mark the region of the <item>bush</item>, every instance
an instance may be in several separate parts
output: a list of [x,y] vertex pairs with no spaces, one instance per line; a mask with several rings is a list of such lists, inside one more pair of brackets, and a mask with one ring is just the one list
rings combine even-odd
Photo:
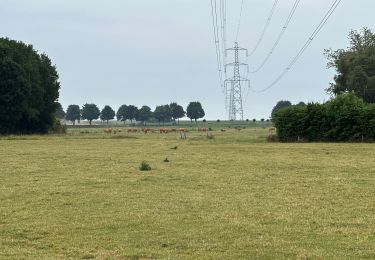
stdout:
[[319,104],[311,103],[306,106],[292,106],[287,108],[281,109],[274,114],[274,122],[277,129],[278,136],[280,140],[285,142],[301,140],[312,141],[371,141],[375,139],[375,105],[371,104],[367,104],[353,94],[346,93],[338,96],[325,104]]
[[140,171],[151,171],[151,167],[148,162],[144,161],[143,161],[140,166],[140,168],[139,166]]
[[279,140],[278,136],[276,135],[268,135],[267,138],[267,142],[278,142]]
[[60,120],[56,119],[50,131],[50,133],[55,134],[65,134],[67,133],[67,129],[66,125],[62,125]]

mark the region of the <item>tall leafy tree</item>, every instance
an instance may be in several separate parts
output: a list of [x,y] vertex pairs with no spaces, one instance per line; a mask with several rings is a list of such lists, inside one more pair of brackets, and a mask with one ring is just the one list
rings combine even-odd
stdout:
[[125,111],[126,116],[126,120],[127,119],[131,121],[132,123],[132,121],[137,119],[139,110],[138,109],[137,107],[133,105],[129,105],[129,107],[128,105]]
[[187,108],[187,115],[191,120],[192,122],[193,118],[197,124],[197,119],[203,118],[205,115],[205,113],[200,102],[190,102]]
[[78,120],[79,121],[81,117],[81,113],[80,108],[78,105],[69,105],[67,109],[67,110],[66,114],[65,119],[71,121],[75,126],[75,122]]
[[0,134],[19,133],[27,134],[30,133],[46,133],[53,125],[55,119],[56,103],[59,96],[60,85],[56,68],[51,62],[47,55],[38,53],[32,46],[5,38],[0,38],[0,120],[1,124],[0,129]]
[[276,112],[282,109],[287,108],[293,105],[292,104],[290,101],[281,100],[283,101],[279,101],[274,107],[272,111],[271,116],[272,117],[274,116]]
[[179,122],[179,119],[185,117],[186,113],[183,108],[183,107],[179,105],[176,103],[172,103],[168,106],[170,107],[172,119],[175,121],[178,120]]
[[125,105],[121,105],[116,114],[116,117],[118,121],[121,121],[125,123],[127,119],[127,107],[129,106]]
[[28,107],[28,98],[30,94],[30,85],[26,78],[27,76],[22,67],[10,59],[0,59],[0,129],[0,134],[15,133],[19,132],[18,125]]
[[56,110],[55,114],[56,118],[60,119],[64,119],[66,115],[66,114],[62,106],[59,102],[56,102],[57,109]]
[[86,103],[82,108],[82,119],[88,120],[90,125],[92,124],[92,121],[98,119],[100,115],[100,111],[96,104],[88,104]]
[[371,103],[375,103],[375,34],[371,29],[365,28],[361,31],[351,31],[349,35],[350,45],[347,49],[341,49],[334,51],[331,49],[324,51],[328,59],[328,68],[336,68],[337,74],[334,79],[334,83],[327,89],[327,92],[335,96],[342,93],[348,92],[352,92],[365,101]]
[[157,106],[153,114],[155,118],[156,119],[160,122],[163,122],[163,125],[166,121],[170,121],[172,117],[171,114],[171,110],[169,106],[170,105],[160,105],[162,106]]
[[139,110],[137,120],[141,121],[144,125],[147,121],[149,121],[153,114],[150,107],[146,106],[141,106],[143,107]]
[[115,115],[115,112],[110,106],[106,105],[102,110],[100,115],[100,119],[107,122],[107,126],[109,124],[109,120],[110,120],[114,119]]

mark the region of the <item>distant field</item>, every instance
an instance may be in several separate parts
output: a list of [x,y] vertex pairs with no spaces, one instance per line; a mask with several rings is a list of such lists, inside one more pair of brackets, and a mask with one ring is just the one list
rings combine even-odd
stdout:
[[[0,137],[0,259],[249,259],[254,258],[277,259],[290,258],[313,259],[375,259],[375,144],[292,144],[266,143],[267,127],[249,127],[239,132],[228,128],[222,133],[217,125],[212,139],[208,139],[205,133],[189,132],[187,140],[180,140],[178,134],[129,134],[124,131],[115,135],[106,135],[102,129],[84,128],[69,129],[67,136],[46,136]],[[144,159],[153,167],[151,172],[140,172],[138,167]]]

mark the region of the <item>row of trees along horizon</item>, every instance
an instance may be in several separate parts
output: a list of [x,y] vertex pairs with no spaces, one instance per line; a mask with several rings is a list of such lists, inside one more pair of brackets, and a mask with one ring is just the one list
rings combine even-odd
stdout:
[[[349,33],[349,47],[345,49],[334,50],[330,49],[326,50],[325,54],[328,61],[328,68],[333,68],[337,71],[333,81],[325,91],[332,96],[332,102],[320,106],[313,103],[305,105],[301,103],[296,106],[291,106],[290,102],[279,103],[278,108],[274,109],[272,117],[278,128],[278,135],[282,134],[283,140],[294,140],[296,135],[305,137],[309,140],[339,141],[356,140],[361,137],[375,140],[375,110],[373,106],[368,104],[375,103],[375,33],[370,29],[364,28],[359,32],[354,30]],[[40,54],[30,45],[6,38],[0,38],[0,134],[26,134],[47,133],[56,126],[59,122],[56,118],[60,88],[59,76],[56,68],[46,54]],[[133,120],[146,121],[152,119],[162,122],[173,120],[178,120],[186,115],[193,121],[204,117],[205,113],[199,102],[191,102],[185,112],[183,108],[177,104],[158,106],[153,112],[147,105],[138,110],[135,106],[121,106],[116,113],[109,106],[100,111],[95,104],[85,104],[82,109],[76,105],[69,106],[65,119],[72,121],[87,119],[90,123],[99,117],[107,122],[116,116],[119,121]],[[345,129],[346,134],[338,139],[333,139],[331,133],[337,133],[341,131],[336,129]],[[341,96],[346,93],[351,93],[363,101],[359,101],[350,96]],[[314,118],[316,124],[312,127],[310,118]],[[340,111],[340,118],[333,117],[336,113]],[[311,132],[319,133],[319,137]],[[299,129],[294,129],[295,124]],[[301,117],[294,114],[299,113]],[[293,119],[302,119],[297,121]]]
[[185,111],[183,107],[175,102],[168,105],[161,105],[156,107],[153,112],[149,106],[142,106],[140,109],[133,105],[123,105],[118,108],[117,112],[114,111],[111,106],[107,105],[100,111],[96,104],[84,104],[81,109],[78,105],[69,105],[66,112],[63,109],[60,103],[57,103],[58,108],[55,114],[58,119],[64,119],[72,122],[74,126],[76,121],[87,120],[91,126],[93,120],[99,120],[106,122],[108,126],[110,120],[114,120],[115,118],[119,121],[124,122],[128,121],[133,122],[133,120],[145,124],[150,121],[157,121],[160,123],[170,122],[172,121],[176,123],[182,118],[187,117],[192,121],[198,122],[197,121],[205,116],[205,112],[200,102],[196,101],[197,102],[190,102]]

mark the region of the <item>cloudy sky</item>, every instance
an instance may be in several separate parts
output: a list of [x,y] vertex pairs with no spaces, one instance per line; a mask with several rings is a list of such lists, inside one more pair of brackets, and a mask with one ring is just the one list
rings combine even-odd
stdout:
[[[224,96],[219,85],[211,13],[210,0],[108,0],[104,1],[88,0],[0,0],[1,6],[0,11],[1,37],[7,37],[31,44],[39,51],[47,53],[56,65],[60,74],[61,86],[60,101],[65,108],[70,104],[83,104],[90,101],[101,107],[108,104],[117,109],[120,104],[148,105],[153,108],[157,105],[177,102],[185,106],[191,101],[201,101],[206,111],[208,119],[227,118],[224,102]],[[322,53],[325,48],[344,48],[348,45],[347,36],[350,29],[360,29],[365,26],[375,29],[375,20],[373,14],[375,7],[375,0],[344,0],[313,43],[293,69],[276,86],[262,94],[249,93],[245,103],[245,118],[267,118],[272,108],[278,100],[289,100],[293,102],[325,101],[329,98],[324,91],[332,80],[335,71],[326,69],[326,61]],[[276,78],[302,46],[332,4],[333,0],[302,0],[290,25],[274,54],[262,71],[250,76],[253,89],[263,89]],[[244,0],[243,18],[241,24],[238,41],[241,46],[252,49],[256,43],[270,11],[274,0]],[[272,46],[295,0],[280,0],[271,24],[259,49],[249,60],[249,64],[254,67],[261,62]],[[241,0],[228,0],[228,44],[235,42]]]

